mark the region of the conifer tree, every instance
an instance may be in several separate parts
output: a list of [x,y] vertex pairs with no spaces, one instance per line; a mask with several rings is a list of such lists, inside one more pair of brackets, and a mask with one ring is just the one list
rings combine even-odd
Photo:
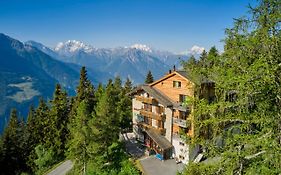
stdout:
[[125,94],[130,93],[128,92],[132,91],[133,86],[131,80],[128,78],[127,77],[125,84],[124,83],[124,88]]
[[26,142],[25,140],[27,154],[28,154],[26,158],[27,160],[26,159],[27,164],[31,170],[34,170],[36,168],[34,162],[35,158],[36,160],[35,148],[39,143],[38,139],[38,135],[35,135],[39,132],[35,129],[38,129],[37,122],[35,114],[35,110],[32,104],[29,109],[26,126]]
[[88,104],[84,101],[82,101],[79,105],[77,111],[77,115],[76,115],[72,124],[70,128],[70,133],[71,133],[69,142],[68,143],[68,156],[76,161],[78,167],[79,166],[83,166],[83,168],[86,172],[85,168],[86,164],[90,157],[89,152],[88,154],[87,148],[90,144],[92,140],[89,128],[89,121],[91,118],[91,114],[88,109]]
[[85,67],[83,66],[81,69],[80,73],[80,77],[79,84],[77,87],[76,103],[80,103],[81,101],[86,100],[92,107],[94,104],[94,88],[87,76],[87,72]]
[[63,156],[66,139],[68,132],[67,126],[68,122],[69,109],[69,105],[66,92],[64,92],[59,84],[57,84],[55,90],[53,98],[50,103],[51,105],[50,112],[48,120],[49,120],[49,126],[48,126],[50,129],[48,134],[51,139],[49,143],[51,144],[49,145],[44,145],[48,147],[53,147],[58,156]]
[[113,86],[119,91],[121,91],[122,87],[122,81],[120,77],[121,76],[116,76],[114,82]]
[[151,71],[149,70],[146,77],[145,82],[147,84],[149,84],[153,82],[154,80],[153,76]]
[[2,139],[2,160],[1,164],[4,168],[1,170],[3,174],[17,174],[23,169],[23,165],[24,161],[21,154],[21,146],[20,148],[21,143],[20,142],[23,135],[20,131],[20,124],[18,118],[16,108],[11,111],[10,119],[7,127],[5,128]]
[[38,141],[38,143],[43,144],[49,144],[45,142],[49,142],[50,139],[52,139],[48,137],[49,127],[48,119],[49,115],[49,109],[46,103],[43,98],[40,98],[38,107],[37,108],[35,112],[35,127],[33,131]]
[[89,121],[91,120],[92,116],[95,112],[95,103],[96,105],[95,92],[94,87],[88,79],[85,67],[82,67],[80,75],[80,80],[79,84],[77,88],[77,92],[71,112],[71,117],[68,126],[69,134],[69,138],[67,143],[68,153],[67,153],[70,158],[76,159],[78,168],[79,167],[83,166],[84,174],[86,170],[86,164],[90,156],[89,152],[87,150],[88,145],[93,142],[92,141],[91,133],[89,129]]
[[189,59],[185,62],[183,62],[183,64],[186,70],[190,75],[197,66],[197,61],[195,57],[193,56],[195,55],[191,55]]
[[79,105],[82,101],[86,101],[84,102],[88,103],[88,110],[91,110],[88,112],[94,112],[95,100],[94,93],[95,95],[95,90],[93,85],[92,85],[90,80],[88,79],[87,74],[86,68],[83,66],[81,69],[80,73],[80,77],[79,84],[77,87],[76,92],[77,93],[73,102],[69,116],[69,121],[71,125],[72,120],[74,120],[77,111],[76,111]]
[[95,97],[97,101],[100,99],[104,91],[103,85],[100,83],[98,86],[98,87],[95,93]]
[[90,125],[91,127],[92,135],[94,140],[93,144],[88,147],[89,151],[93,154],[93,158],[97,165],[101,165],[100,166],[109,161],[109,154],[108,150],[109,146],[118,141],[119,131],[120,133],[119,124],[119,115],[117,114],[115,96],[114,98],[115,93],[113,83],[109,82],[106,88],[106,89],[100,98],[97,103],[95,115],[94,115]]

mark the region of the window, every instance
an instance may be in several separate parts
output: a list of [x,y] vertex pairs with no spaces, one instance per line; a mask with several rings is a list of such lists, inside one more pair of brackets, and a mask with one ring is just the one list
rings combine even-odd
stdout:
[[180,88],[181,86],[181,82],[179,81],[173,81],[173,87],[176,88]]
[[181,102],[181,103],[186,101],[187,97],[187,95],[184,95],[180,94],[179,97],[179,102]]

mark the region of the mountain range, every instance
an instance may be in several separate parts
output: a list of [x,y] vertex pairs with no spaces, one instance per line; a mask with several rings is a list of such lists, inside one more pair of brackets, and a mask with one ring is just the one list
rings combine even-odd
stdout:
[[174,65],[179,68],[181,60],[185,60],[189,57],[185,55],[180,55],[168,52],[158,51],[151,48],[145,45],[139,44],[135,44],[129,47],[105,48],[96,48],[90,45],[85,44],[79,41],[73,40],[67,40],[69,41],[57,43],[57,46],[52,49],[45,46],[40,43],[33,41],[29,41],[25,43],[29,45],[35,47],[45,53],[60,61],[68,63],[73,63],[79,65],[87,65],[88,69],[97,71],[109,74],[112,77],[119,76],[124,79],[128,77],[132,80],[134,84],[142,83],[144,80],[148,70],[151,70],[156,79],[169,70]]
[[105,84],[109,78],[113,78],[118,75],[124,80],[129,77],[135,85],[143,82],[148,71],[151,70],[155,79],[166,73],[174,65],[180,67],[181,60],[186,60],[189,56],[155,50],[145,45],[137,44],[128,47],[106,48],[96,48],[90,45],[85,44],[79,41],[73,40],[58,43],[56,47],[50,48],[38,42],[34,41],[21,42],[6,35],[0,33],[0,125],[0,131],[1,133],[8,120],[11,108],[17,108],[21,116],[26,117],[30,104],[37,105],[39,96],[48,99],[52,96],[56,82],[60,83],[70,95],[74,95],[79,79],[79,72],[82,66],[86,66],[88,72],[88,76],[95,86],[99,83]]

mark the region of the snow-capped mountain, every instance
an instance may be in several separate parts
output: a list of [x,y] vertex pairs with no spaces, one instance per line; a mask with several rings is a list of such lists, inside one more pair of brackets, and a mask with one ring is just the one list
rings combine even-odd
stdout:
[[59,42],[55,48],[54,47],[54,51],[55,51],[61,55],[68,56],[70,56],[78,52],[82,52],[89,53],[93,52],[96,49],[90,45],[84,44],[83,42],[75,40],[69,40],[65,42]]
[[[84,65],[90,69],[93,70],[109,74],[113,77],[119,75],[124,79],[130,77],[132,81],[136,84],[143,82],[148,71],[151,70],[153,74],[155,79],[159,78],[161,76],[175,65],[179,68],[181,60],[185,60],[189,57],[182,55],[178,55],[170,52],[155,50],[144,44],[135,44],[131,46],[127,47],[105,48],[96,48],[88,44],[75,40],[69,40],[65,42],[59,42],[55,48],[49,50],[52,50],[54,54],[52,56],[57,59],[61,61],[70,63],[74,63],[78,65]],[[36,43],[33,46],[48,54],[49,54],[44,47]]]
[[152,49],[146,45],[142,44],[135,44],[129,47],[135,49],[136,49],[144,51],[149,52],[151,53],[152,51]]

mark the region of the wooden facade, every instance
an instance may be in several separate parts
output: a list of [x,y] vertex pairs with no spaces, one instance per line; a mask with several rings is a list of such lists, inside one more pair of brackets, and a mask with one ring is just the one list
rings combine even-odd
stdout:
[[[179,134],[185,133],[192,138],[194,135],[194,116],[192,116],[193,106],[185,104],[186,99],[195,97],[195,85],[187,75],[187,73],[183,71],[173,71],[166,75],[162,78],[148,85],[141,86],[133,92],[133,114],[136,113],[133,117],[133,123],[137,120],[135,132],[138,136],[142,135],[143,141],[148,147],[155,150],[155,152],[162,154],[165,159],[174,155],[178,158],[182,158],[183,163],[189,161],[188,154],[188,145],[185,145],[183,139],[182,141]],[[210,101],[213,100],[214,94],[214,83],[210,82],[206,82],[201,84],[199,93],[201,98],[206,98]],[[141,116],[141,121],[136,119]],[[174,147],[173,150],[170,146]],[[187,150],[183,152],[182,150]]]
[[[175,102],[180,102],[180,95],[192,96],[193,98],[194,94],[194,83],[189,80],[186,78],[180,75],[175,72],[172,73],[167,75],[161,79],[151,84],[151,86],[155,88],[160,91],[167,96],[172,100]],[[180,82],[182,86],[178,87],[174,87],[174,82]]]

